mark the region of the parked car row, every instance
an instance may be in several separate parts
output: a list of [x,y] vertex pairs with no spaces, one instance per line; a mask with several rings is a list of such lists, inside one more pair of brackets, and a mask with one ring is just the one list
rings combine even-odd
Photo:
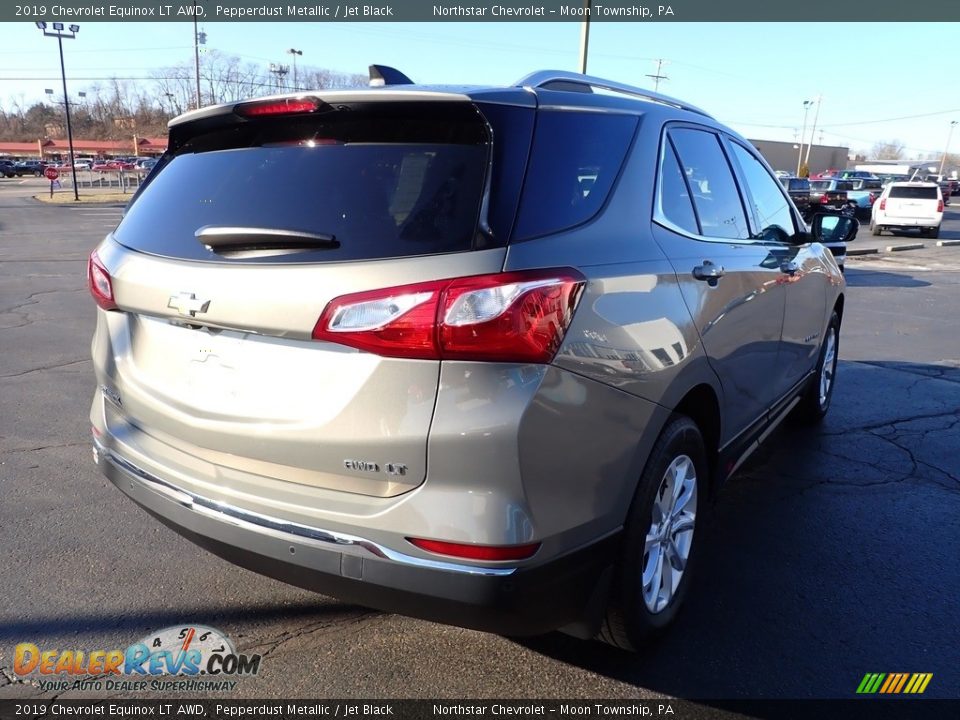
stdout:
[[61,162],[51,162],[30,159],[17,161],[6,159],[0,159],[0,177],[10,178],[27,176],[42,177],[47,167],[55,168],[63,173],[70,173],[73,168],[84,171],[107,172],[123,171],[128,172],[149,172],[157,162],[157,158],[149,157],[139,157],[137,158],[117,158],[102,160],[94,160],[86,158],[77,158],[73,166],[69,161]]

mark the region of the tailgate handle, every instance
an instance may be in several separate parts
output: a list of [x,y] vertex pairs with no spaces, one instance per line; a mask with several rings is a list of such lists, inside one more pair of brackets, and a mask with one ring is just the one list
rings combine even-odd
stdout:
[[269,228],[222,226],[204,226],[195,231],[195,237],[209,249],[214,252],[221,250],[235,251],[265,249],[274,249],[278,250],[291,249],[307,250],[314,249],[337,249],[340,245],[333,234],[321,234],[297,230]]

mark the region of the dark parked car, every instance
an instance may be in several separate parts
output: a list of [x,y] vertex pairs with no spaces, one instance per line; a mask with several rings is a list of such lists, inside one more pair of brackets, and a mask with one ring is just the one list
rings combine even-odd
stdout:
[[[353,602],[463,626],[526,636],[558,629],[634,649],[673,620],[695,573],[709,498],[787,414],[815,423],[828,412],[833,391],[846,283],[822,241],[847,237],[856,220],[815,215],[809,230],[763,158],[746,139],[686,102],[608,80],[543,70],[506,87],[445,88],[390,84],[365,91],[321,90],[203,108],[171,122],[168,152],[140,188],[120,223],[89,256],[88,283],[99,310],[92,350],[97,383],[90,414],[96,462],[116,487],[178,533],[242,566]],[[804,456],[805,435],[782,438]]]
[[10,178],[17,176],[16,169],[14,161],[0,159],[0,176]]
[[811,203],[810,182],[807,178],[796,177],[780,176],[779,180],[803,217],[805,221],[809,221],[814,211],[818,209]]
[[41,177],[48,164],[37,160],[27,160],[25,161],[18,162],[14,165],[17,176],[21,176],[30,175],[36,177]]

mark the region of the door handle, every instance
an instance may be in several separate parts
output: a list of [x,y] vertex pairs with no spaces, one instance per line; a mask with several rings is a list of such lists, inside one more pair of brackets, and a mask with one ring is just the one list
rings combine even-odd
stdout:
[[694,267],[692,273],[694,278],[698,280],[705,281],[712,287],[716,286],[719,279],[724,275],[723,267],[715,265],[712,261],[704,260],[702,264]]
[[799,269],[799,267],[795,262],[791,261],[784,261],[780,266],[780,271],[791,276],[797,273]]

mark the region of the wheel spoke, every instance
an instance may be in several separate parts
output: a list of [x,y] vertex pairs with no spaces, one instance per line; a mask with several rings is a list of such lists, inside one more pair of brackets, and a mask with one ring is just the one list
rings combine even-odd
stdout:
[[695,516],[691,512],[677,516],[672,526],[672,536],[674,539],[678,535],[694,530],[695,526]]
[[670,566],[679,573],[681,573],[685,570],[686,562],[686,558],[682,556],[678,548],[674,539],[670,539],[667,555]]
[[[647,559],[643,570],[642,581],[645,594],[653,582],[655,576],[658,572],[658,568],[662,566],[662,552],[660,544],[656,543],[646,555]],[[659,587],[659,580],[657,580],[657,587]]]
[[663,578],[664,554],[659,551],[655,561],[648,564],[651,570],[649,581],[645,578],[643,589],[644,599],[648,609],[653,612],[657,612],[661,609],[660,602],[660,590]]
[[657,611],[661,610],[669,604],[675,590],[674,573],[669,549],[666,549],[663,555],[661,571],[662,583],[661,591],[657,599]]

